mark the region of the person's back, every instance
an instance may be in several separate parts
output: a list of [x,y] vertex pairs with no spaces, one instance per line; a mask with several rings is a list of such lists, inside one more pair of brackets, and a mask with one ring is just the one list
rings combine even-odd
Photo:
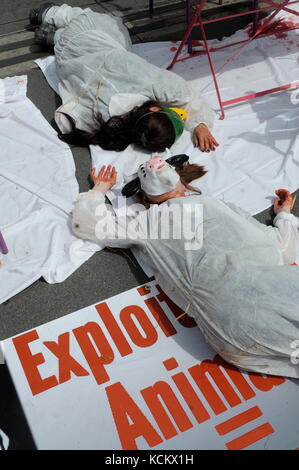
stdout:
[[94,168],[90,176],[95,184],[94,188],[81,196],[75,209],[73,225],[76,235],[103,242],[107,246],[128,248],[134,246],[139,249],[140,257],[152,265],[156,279],[170,299],[186,313],[194,318],[207,341],[224,359],[241,368],[263,373],[299,377],[299,367],[290,362],[292,343],[298,339],[299,329],[299,273],[298,266],[290,266],[299,258],[298,241],[299,219],[291,214],[292,197],[288,190],[276,190],[274,227],[266,227],[241,209],[212,198],[196,194],[187,195],[186,188],[194,178],[183,181],[185,156],[180,155],[164,161],[157,156],[140,166],[136,178],[124,186],[122,192],[127,198],[139,191],[140,201],[145,205],[140,213],[115,217],[106,209],[104,195],[115,185],[117,174],[115,167],[103,166],[96,177]]
[[[155,273],[157,280],[167,295],[195,320],[207,341],[224,359],[238,367],[258,372],[299,377],[299,369],[290,362],[291,344],[299,335],[299,291],[299,269],[295,266],[281,265],[280,251],[269,235],[269,229],[239,209],[208,197],[193,195],[167,201],[159,206],[158,212],[162,214],[167,206],[180,206],[186,214],[190,214],[190,205],[203,205],[203,242],[200,248],[193,250],[185,250],[186,239],[168,240],[149,240],[147,249],[155,266]],[[154,225],[158,217],[151,215],[151,208],[148,212],[150,223]],[[181,226],[181,220],[174,221]]]
[[[280,253],[268,234],[269,228],[260,223],[240,209],[216,199],[198,194],[191,194],[184,197],[170,199],[159,206],[153,205],[148,211],[150,232],[157,233],[157,219],[164,221],[164,226],[170,226],[164,233],[177,234],[179,237],[149,239],[147,243],[152,256],[157,260],[157,269],[163,270],[165,253],[169,252],[169,258],[175,261],[178,271],[183,270],[183,265],[188,266],[193,265],[193,270],[200,269],[201,263],[210,264],[221,275],[221,266],[229,259],[238,266],[246,266],[251,264],[257,266],[275,266],[280,264]],[[189,243],[193,233],[199,242],[193,246]],[[170,225],[168,214],[173,214]],[[201,230],[203,237],[201,246]],[[189,238],[184,238],[185,234]]]

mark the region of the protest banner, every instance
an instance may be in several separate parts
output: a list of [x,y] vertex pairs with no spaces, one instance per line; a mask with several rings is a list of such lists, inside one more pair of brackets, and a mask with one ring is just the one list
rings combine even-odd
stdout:
[[208,346],[196,324],[173,303],[153,280],[147,285],[138,287],[18,335],[3,342],[5,357],[37,447],[41,449],[124,449],[128,450],[217,449],[294,449],[299,447],[298,427],[299,415],[297,402],[299,381],[241,371],[225,362]]

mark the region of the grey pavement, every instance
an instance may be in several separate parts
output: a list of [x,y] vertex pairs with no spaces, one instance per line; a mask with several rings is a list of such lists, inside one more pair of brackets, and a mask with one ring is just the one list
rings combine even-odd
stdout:
[[[147,277],[143,272],[129,250],[112,250],[106,249],[96,254],[63,283],[50,285],[41,279],[0,306],[0,340],[7,338],[129,289],[148,281]],[[41,72],[34,63],[34,59],[47,55],[33,44],[33,31],[28,30],[28,13],[31,8],[40,5],[38,0],[0,0],[1,11],[0,30],[0,77],[28,74],[28,96],[41,111],[45,118],[53,125],[54,112],[60,103],[60,99],[49,87]],[[148,0],[109,0],[101,1],[79,0],[68,0],[68,4],[75,6],[89,7],[96,11],[121,16],[129,30],[133,43],[181,39],[185,30],[184,4],[179,0],[173,2],[169,0],[155,0],[155,13],[153,19],[149,18]],[[89,190],[88,175],[90,168],[90,158],[88,150],[74,147],[72,149],[77,170],[76,174],[81,191]],[[223,22],[221,27],[215,25],[207,30],[208,36],[220,38],[231,33],[248,23],[249,18],[244,17],[240,20]],[[208,2],[205,14],[210,18],[226,13],[234,8],[244,9],[248,3],[225,0],[223,6],[219,6],[217,0]],[[259,220],[269,224],[272,220],[271,211],[267,210],[257,216]],[[299,215],[299,197],[293,212]],[[199,39],[200,37],[197,32],[192,38]],[[58,5],[64,1],[56,1]]]

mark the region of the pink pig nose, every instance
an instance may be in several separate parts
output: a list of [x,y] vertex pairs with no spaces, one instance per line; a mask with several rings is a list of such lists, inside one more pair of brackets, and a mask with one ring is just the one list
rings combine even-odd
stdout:
[[163,160],[160,156],[153,156],[146,164],[148,172],[149,171],[157,170],[164,167],[165,165],[164,161]]

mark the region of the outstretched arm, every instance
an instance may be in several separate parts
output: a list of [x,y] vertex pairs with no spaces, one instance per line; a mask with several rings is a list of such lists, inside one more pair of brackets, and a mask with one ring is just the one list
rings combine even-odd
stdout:
[[137,234],[134,230],[134,226],[132,219],[137,220],[138,215],[116,217],[111,206],[105,203],[105,196],[108,190],[112,188],[116,181],[117,173],[115,167],[107,166],[103,166],[96,177],[95,168],[93,168],[90,175],[94,185],[93,189],[87,192],[79,195],[79,199],[73,211],[73,231],[78,237],[91,240],[96,242],[103,246],[127,248],[135,244],[140,244],[140,239],[145,239],[140,232],[142,229],[139,224],[140,229]]
[[[211,132],[215,118],[215,114],[201,94],[192,90],[188,83],[186,82],[180,86],[180,90],[177,94],[177,103],[187,111],[187,116],[185,128],[191,132],[194,145],[204,152],[214,151],[219,144],[214,137]],[[180,96],[182,93],[184,97]]]
[[193,133],[193,137],[194,145],[199,148],[203,151],[207,152],[214,151],[217,146],[218,148],[219,144],[213,136],[210,131],[206,124],[200,123],[202,124],[197,125],[194,130]]

